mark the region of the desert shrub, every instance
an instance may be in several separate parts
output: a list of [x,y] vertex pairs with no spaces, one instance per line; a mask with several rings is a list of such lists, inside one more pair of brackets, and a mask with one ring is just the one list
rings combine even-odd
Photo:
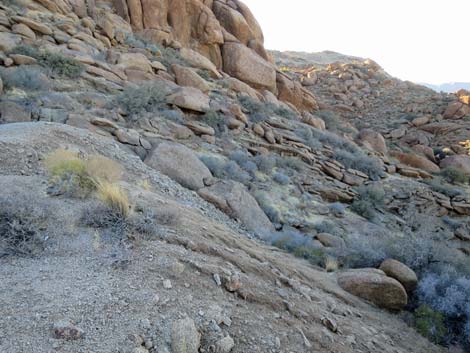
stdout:
[[271,174],[273,169],[276,167],[277,162],[276,157],[270,154],[260,154],[256,156],[255,155],[254,161],[256,164],[259,170],[264,173],[269,175]]
[[29,45],[22,44],[15,47],[9,51],[9,54],[16,54],[28,56],[37,59],[39,58],[40,54],[39,50],[36,47]]
[[366,174],[373,180],[379,180],[382,175],[384,174],[383,170],[382,165],[378,158],[368,156],[361,151],[353,153],[343,150],[337,150],[334,154],[334,158],[339,162],[349,169],[354,169],[362,172]]
[[100,181],[97,186],[97,190],[99,199],[115,214],[119,217],[124,219],[128,217],[130,210],[130,206],[127,194],[118,184],[105,181]]
[[207,112],[199,119],[203,122],[214,129],[216,133],[216,135],[220,135],[222,133],[226,130],[226,125],[224,116],[220,113],[216,111],[212,110],[211,110]]
[[184,116],[182,112],[178,110],[176,110],[161,108],[163,109],[159,110],[159,115],[170,121],[183,125],[185,121],[184,120]]
[[199,158],[211,172],[213,176],[217,177],[218,178],[223,178],[224,167],[226,162],[221,158],[213,156],[203,155],[199,157]]
[[315,136],[314,135],[311,128],[309,127],[305,127],[304,125],[304,127],[296,129],[295,134],[302,139],[304,144],[308,146],[313,150],[319,150],[323,148],[323,145],[321,141]]
[[223,171],[223,177],[225,178],[234,180],[244,184],[248,184],[252,180],[252,176],[251,176],[240,167],[237,163],[233,161],[230,161],[225,164]]
[[252,180],[253,176],[248,173],[239,166],[236,162],[231,160],[227,161],[219,157],[211,156],[203,155],[205,156],[200,156],[200,160],[204,163],[214,176],[220,179],[229,179],[234,180],[247,185]]
[[349,129],[345,128],[342,124],[341,119],[335,112],[325,110],[321,110],[315,113],[325,122],[326,129],[333,131],[337,131],[350,132]]
[[16,198],[10,198],[2,196],[0,199],[0,258],[6,256],[30,256],[38,254],[44,248],[45,240],[45,229],[47,209],[41,205],[41,207],[37,206],[34,200],[24,200]]
[[273,224],[280,224],[281,222],[281,216],[279,210],[275,207],[274,206],[269,198],[265,192],[259,190],[252,193],[260,207]]
[[337,226],[332,222],[328,220],[324,220],[323,222],[317,223],[313,226],[314,230],[318,233],[328,233],[333,235],[337,235],[341,234]]
[[169,227],[178,225],[180,221],[180,216],[176,211],[167,209],[160,209],[162,210],[154,211],[144,210],[141,212],[132,214],[127,220],[130,230],[140,235],[149,236],[156,236],[159,225],[169,226]]
[[146,38],[138,35],[131,34],[126,36],[125,40],[125,44],[131,47],[148,50],[154,57],[168,68],[173,64],[177,64],[185,66],[188,66],[188,64],[181,56],[178,50],[169,47],[165,47],[150,41]]
[[[425,322],[421,324],[424,328],[422,334],[426,335],[429,331],[424,329],[428,328],[433,329],[435,325],[440,339],[438,343],[445,343],[458,342],[469,348],[470,346],[470,332],[468,329],[470,325],[470,314],[468,310],[470,303],[470,278],[460,274],[454,269],[449,267],[435,272],[430,272],[423,276],[418,284],[417,295],[419,302],[425,305],[437,313],[428,314],[433,320],[431,323]],[[447,329],[448,330],[444,330],[441,324],[443,320]]]
[[42,90],[46,90],[51,86],[47,78],[44,74],[42,69],[38,66],[28,66],[24,65],[16,68],[4,69],[0,70],[0,77],[2,78],[5,88],[9,89],[18,88],[26,90],[30,90],[34,91],[44,89]]
[[329,211],[335,215],[344,215],[346,209],[344,205],[343,204],[339,202],[336,202],[329,205]]
[[270,235],[270,240],[273,245],[279,248],[287,251],[293,254],[297,257],[303,258],[315,265],[319,266],[323,264],[325,259],[325,252],[323,248],[316,247],[313,241],[313,238],[309,236],[292,229],[288,229],[281,232],[275,232]]
[[365,200],[355,200],[351,206],[351,210],[357,214],[371,221],[375,219],[376,215],[376,211],[372,207],[372,206],[369,201]]
[[447,333],[447,329],[445,325],[444,319],[445,319],[443,314],[434,310],[426,305],[421,305],[414,313],[414,325],[416,329],[420,334],[436,344],[442,344]]
[[85,66],[81,63],[75,59],[67,57],[62,54],[58,53],[47,52],[42,52],[39,56],[38,61],[40,65],[49,70],[54,74],[63,77],[74,79],[78,78],[85,71]]
[[29,56],[35,58],[39,64],[51,73],[55,75],[72,79],[78,78],[85,70],[85,65],[73,58],[70,58],[60,53],[39,50],[33,46],[21,45],[12,49],[10,53]]
[[285,168],[292,169],[299,172],[303,170],[304,165],[302,161],[299,158],[290,156],[277,156],[276,159],[276,166],[279,168]]
[[90,207],[85,209],[81,217],[81,223],[85,225],[93,228],[105,230],[114,236],[121,238],[126,234],[128,226],[127,220],[113,210],[104,203],[100,203],[94,207]]
[[467,183],[470,181],[470,177],[463,171],[457,168],[453,167],[448,167],[442,170],[441,170],[440,174],[443,179],[452,184],[460,183],[462,184]]
[[244,95],[242,95],[238,98],[241,105],[244,109],[249,115],[250,119],[253,123],[257,123],[269,120],[270,116],[275,115],[289,119],[293,119],[297,116],[293,111],[287,108],[270,103],[261,102],[255,99]]
[[116,98],[117,102],[130,117],[134,116],[144,112],[153,112],[162,110],[163,111],[167,110],[165,97],[166,98],[167,93],[162,84],[156,81],[154,81],[135,86],[129,86]]
[[251,175],[253,176],[254,174],[258,169],[258,167],[254,161],[253,157],[246,152],[242,150],[236,150],[238,151],[231,152],[229,155],[229,159],[236,162],[243,170],[247,172]]
[[48,192],[53,195],[64,195],[74,197],[85,197],[95,190],[96,185],[92,179],[88,174],[86,170],[86,165],[84,160],[79,158],[78,154],[64,150],[56,150],[56,151],[48,155],[45,160],[45,165],[51,175],[50,184]]
[[81,158],[77,153],[70,151],[59,149],[45,156],[44,164],[51,176],[49,189],[49,193],[53,195],[63,195],[75,197],[86,197],[96,190],[99,182],[115,182],[122,176],[122,167],[117,163],[105,157],[97,155],[93,155],[88,158]]
[[351,206],[351,210],[361,216],[371,221],[375,219],[376,215],[376,209],[383,205],[385,195],[383,189],[377,186],[372,185],[357,187],[358,194],[358,198],[353,202]]
[[336,150],[342,150],[347,151],[351,153],[356,153],[360,150],[358,146],[352,142],[334,133],[327,131],[322,131],[315,128],[311,128],[312,136],[317,139],[322,143],[328,145]]
[[423,181],[426,184],[434,191],[445,195],[451,198],[462,195],[465,195],[465,192],[461,189],[457,187],[449,185],[442,181],[442,180],[438,178],[435,178],[431,179],[427,179]]
[[273,176],[273,180],[278,183],[282,185],[286,185],[289,184],[290,180],[289,176],[286,175],[280,172],[276,172]]
[[159,61],[168,68],[170,68],[172,64],[176,64],[184,66],[188,66],[188,64],[181,56],[179,51],[175,49],[168,47],[157,46],[158,50],[158,51],[154,52],[154,56],[155,55],[157,60]]

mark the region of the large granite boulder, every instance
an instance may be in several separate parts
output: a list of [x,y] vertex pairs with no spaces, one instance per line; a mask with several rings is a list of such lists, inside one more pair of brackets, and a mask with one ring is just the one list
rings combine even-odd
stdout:
[[262,236],[274,231],[274,227],[266,215],[255,200],[247,190],[243,184],[233,181],[225,181],[220,181],[209,187],[198,190],[199,195],[207,201],[213,203],[220,209],[232,217],[239,220],[244,224],[246,228]]
[[212,177],[212,175],[208,169],[199,159],[194,152],[185,146],[177,143],[171,143],[163,142],[156,149],[152,151],[144,162],[151,167],[157,170],[186,187],[193,190],[197,190],[204,187],[204,179]]
[[375,269],[359,269],[355,270],[350,270],[337,274],[337,281],[341,288],[354,295],[373,303],[379,307],[392,310],[401,310],[407,305],[408,297],[405,289],[400,282],[393,278],[387,276],[383,271]]

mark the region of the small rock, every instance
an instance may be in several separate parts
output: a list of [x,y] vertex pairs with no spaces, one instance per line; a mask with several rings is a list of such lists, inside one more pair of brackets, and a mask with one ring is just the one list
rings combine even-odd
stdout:
[[170,280],[168,279],[167,279],[163,281],[163,287],[166,289],[172,289],[172,284]]
[[222,284],[221,279],[219,275],[220,274],[215,273],[217,274],[213,274],[213,278],[214,280],[217,285],[217,286],[221,286]]
[[226,336],[228,337],[223,338],[216,342],[216,352],[223,353],[228,353],[233,349],[234,345],[234,341],[230,336]]
[[176,321],[172,324],[171,335],[171,344],[173,353],[198,353],[199,348],[200,344],[200,335],[193,320],[189,318]]
[[63,320],[65,321],[61,321],[54,323],[53,328],[53,336],[57,339],[72,340],[76,340],[82,338],[84,335],[84,331],[74,325],[69,321]]
[[230,292],[234,292],[241,288],[242,284],[241,283],[240,276],[237,274],[232,274],[232,275],[225,277],[224,285],[226,289]]
[[333,320],[329,318],[325,317],[324,316],[321,320],[322,324],[326,327],[331,331],[335,333],[338,331],[337,323]]

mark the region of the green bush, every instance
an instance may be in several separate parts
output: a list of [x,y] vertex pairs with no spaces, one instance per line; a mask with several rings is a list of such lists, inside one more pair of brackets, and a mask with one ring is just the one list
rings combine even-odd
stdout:
[[362,172],[368,175],[370,179],[377,181],[384,173],[381,162],[378,158],[368,156],[359,150],[354,153],[349,152],[344,150],[339,150],[335,152],[334,157],[337,161],[341,163],[347,168],[354,169]]
[[214,110],[211,110],[207,112],[199,119],[203,122],[214,129],[216,133],[216,135],[219,135],[226,130],[225,118],[222,114]]
[[433,310],[433,309],[426,305],[421,305],[414,313],[414,324],[417,331],[424,337],[437,344],[441,344],[447,334],[447,329],[445,325],[445,318],[443,314]]
[[38,90],[46,90],[50,88],[50,83],[47,77],[41,67],[33,65],[29,66],[24,65],[19,67],[4,69],[0,69],[0,77],[2,78],[5,88],[8,89],[19,88],[25,90],[37,91]]
[[271,116],[275,115],[289,119],[294,119],[297,115],[291,110],[282,106],[278,106],[271,103],[261,102],[248,96],[243,95],[238,98],[241,105],[248,114],[249,114],[251,122],[256,123],[262,122],[268,120]]
[[433,177],[435,178],[431,179],[427,179],[423,181],[426,184],[434,191],[445,195],[451,198],[462,195],[465,195],[465,192],[457,187],[446,184],[445,181],[440,178]]
[[369,220],[374,220],[376,216],[376,209],[383,205],[385,194],[382,188],[372,185],[367,186],[362,186],[357,188],[358,197],[351,206],[351,210],[361,216]]
[[470,178],[466,173],[459,169],[454,167],[448,167],[442,170],[441,169],[440,175],[441,175],[443,179],[452,184],[461,183],[459,184],[469,183],[470,179]]
[[75,59],[67,57],[60,53],[45,51],[41,51],[32,46],[25,45],[21,45],[12,49],[10,53],[24,55],[32,57],[36,59],[39,65],[50,71],[53,74],[63,77],[74,79],[78,78],[85,71],[85,67],[82,63]]
[[63,77],[74,79],[78,78],[85,71],[85,66],[77,60],[70,58],[58,53],[46,52],[40,54],[38,61],[40,65],[50,70],[54,74]]
[[150,82],[136,86],[129,86],[116,98],[117,102],[124,110],[128,115],[132,117],[145,112],[155,112],[160,110],[163,111],[167,110],[166,101],[166,96],[168,92],[165,90],[161,83],[157,82]]

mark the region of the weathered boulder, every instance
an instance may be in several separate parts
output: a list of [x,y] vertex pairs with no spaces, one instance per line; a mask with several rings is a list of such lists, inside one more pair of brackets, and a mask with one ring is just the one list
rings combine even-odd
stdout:
[[151,73],[153,72],[151,64],[147,57],[143,54],[139,53],[124,53],[120,55],[118,61],[118,65],[120,69],[127,70],[129,69],[134,70],[138,70]]
[[362,129],[359,133],[356,140],[359,144],[369,149],[369,150],[377,152],[383,155],[386,155],[388,151],[386,143],[384,137],[380,133],[375,131],[371,129]]
[[408,297],[405,288],[395,279],[387,276],[383,271],[372,269],[359,269],[355,270],[350,270],[343,272],[337,274],[337,281],[341,288],[354,295],[369,301],[382,308],[394,310],[401,310],[407,305]]
[[197,52],[188,48],[182,48],[180,51],[180,56],[192,66],[201,69],[205,69],[211,73],[212,77],[216,78],[220,78],[221,76],[216,67],[209,59]]
[[224,44],[222,49],[223,57],[223,68],[225,72],[234,77],[237,78],[255,88],[263,89],[264,88],[274,92],[276,88],[276,72],[275,67],[247,47],[240,43],[229,42]]
[[179,65],[173,64],[171,68],[176,77],[176,81],[178,85],[183,86],[192,87],[196,88],[205,93],[206,93],[211,89],[208,83],[192,69]]
[[297,109],[301,110],[310,111],[317,110],[318,106],[314,96],[310,92],[303,88],[300,83],[292,80],[287,76],[283,73],[277,72],[276,76],[276,80],[278,92],[278,99],[284,102],[293,104]]
[[343,239],[337,236],[327,233],[320,233],[315,236],[315,240],[316,238],[322,245],[326,247],[339,248],[343,248],[345,247],[345,243]]
[[440,171],[440,167],[426,158],[422,156],[413,153],[409,153],[393,152],[392,156],[399,160],[401,164],[402,163],[411,167],[421,169],[430,173],[436,173]]
[[385,259],[380,266],[380,270],[382,270],[386,275],[395,279],[402,284],[405,289],[409,292],[413,291],[417,287],[418,279],[416,273],[411,269],[407,266],[400,262],[396,260],[390,259]]
[[449,167],[456,168],[468,175],[470,175],[470,156],[466,155],[455,155],[451,156],[448,156],[441,161],[440,163],[440,167],[444,169]]
[[26,122],[31,121],[31,112],[20,105],[12,101],[4,101],[0,102],[0,123],[5,123]]
[[218,182],[211,186],[198,190],[199,195],[207,201],[214,204],[223,211],[232,217],[241,221],[248,229],[257,233],[261,236],[274,231],[274,227],[266,215],[255,200],[246,189],[243,184],[233,181],[227,181],[223,180]]
[[152,151],[144,162],[151,167],[157,170],[186,187],[193,190],[198,190],[204,187],[204,179],[212,177],[212,175],[208,169],[199,159],[192,150],[183,145],[176,143],[171,143],[163,142],[156,149]]
[[445,119],[460,119],[467,115],[470,115],[470,106],[459,101],[458,102],[454,102],[450,104],[446,110],[443,115]]
[[173,93],[166,97],[167,103],[176,105],[181,108],[190,110],[198,112],[205,112],[210,109],[209,102],[209,97],[198,89],[191,87],[181,87]]
[[171,330],[171,345],[173,353],[198,353],[200,344],[200,335],[193,320],[188,318],[173,322]]
[[256,39],[248,23],[243,15],[239,12],[233,8],[219,1],[215,1],[213,6],[213,10],[215,15],[220,23],[227,31],[238,39],[242,44],[247,45],[251,39]]

